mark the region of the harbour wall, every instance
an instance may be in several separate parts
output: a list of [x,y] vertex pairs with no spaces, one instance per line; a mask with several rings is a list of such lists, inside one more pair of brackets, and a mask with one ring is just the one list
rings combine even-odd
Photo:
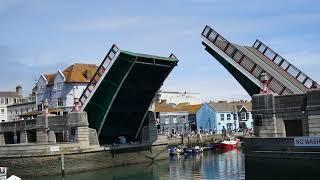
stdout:
[[[55,175],[62,174],[62,168],[64,165],[64,174],[73,173],[119,166],[132,164],[143,163],[151,163],[156,160],[166,159],[168,158],[167,145],[157,145],[153,146],[140,146],[114,149],[106,150],[89,150],[81,152],[76,153],[62,154],[45,155],[35,156],[37,155],[29,156],[22,156],[0,157],[0,166],[9,168],[8,170],[10,174],[13,174],[21,177],[36,176],[42,176]],[[63,165],[62,160],[64,163]]]
[[[9,167],[9,173],[22,177],[55,175],[62,174],[62,158],[64,162],[64,174],[81,172],[102,169],[126,165],[144,163],[152,163],[158,160],[164,160],[169,158],[168,151],[168,146],[173,146],[181,144],[182,140],[181,138],[169,139],[165,136],[158,136],[158,140],[152,144],[125,144],[116,146],[102,147],[95,145],[83,150],[78,143],[43,144],[34,144],[30,143],[26,144],[16,144],[1,146],[0,148],[5,151],[0,152],[0,167]],[[221,139],[221,135],[203,135],[200,141],[196,136],[182,139],[186,144],[191,144],[195,145],[199,143],[203,143],[214,142],[214,140]],[[55,146],[59,146],[59,151],[51,151]]]

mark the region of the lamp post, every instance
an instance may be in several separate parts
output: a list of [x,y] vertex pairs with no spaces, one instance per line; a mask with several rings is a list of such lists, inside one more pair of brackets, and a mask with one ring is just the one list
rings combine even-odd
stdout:
[[269,91],[269,84],[270,82],[266,73],[262,73],[260,79],[260,94],[267,94],[271,93]]

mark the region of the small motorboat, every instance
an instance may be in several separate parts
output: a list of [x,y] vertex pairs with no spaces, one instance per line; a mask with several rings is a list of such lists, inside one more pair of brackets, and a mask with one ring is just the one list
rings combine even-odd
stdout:
[[240,140],[238,139],[232,138],[228,138],[230,139],[227,139],[221,142],[217,143],[214,144],[214,148],[216,149],[223,150],[231,150],[237,147],[238,147],[238,146],[240,142]]
[[169,154],[172,155],[179,155],[184,154],[184,149],[180,148],[170,147],[169,150]]
[[204,146],[201,147],[203,151],[206,151],[214,149],[214,144],[206,144],[208,145]]
[[193,148],[196,153],[203,152],[203,148],[199,146],[196,146]]

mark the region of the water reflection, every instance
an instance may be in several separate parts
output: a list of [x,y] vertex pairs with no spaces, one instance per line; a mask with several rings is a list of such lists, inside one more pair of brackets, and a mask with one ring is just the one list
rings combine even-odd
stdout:
[[142,164],[131,166],[114,168],[91,172],[69,175],[63,178],[60,176],[48,177],[26,178],[32,180],[81,180],[102,179],[123,180],[128,179],[132,180],[139,179],[155,180],[176,179],[245,179],[244,157],[242,152],[237,150],[225,152],[205,152],[201,154],[185,156],[179,156],[171,157],[170,160],[161,161],[151,164]]
[[241,151],[234,150],[227,152],[222,153],[212,152],[206,152],[203,154],[192,156],[187,156],[175,157],[170,159],[169,166],[169,175],[171,179],[245,179],[243,155]]

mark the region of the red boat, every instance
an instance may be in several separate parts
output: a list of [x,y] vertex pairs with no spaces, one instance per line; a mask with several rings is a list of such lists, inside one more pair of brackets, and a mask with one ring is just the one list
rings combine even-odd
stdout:
[[234,139],[231,138],[230,140],[225,140],[219,143],[215,143],[214,146],[215,149],[226,150],[231,150],[237,147],[238,147],[239,143],[240,143],[239,139],[234,140]]

